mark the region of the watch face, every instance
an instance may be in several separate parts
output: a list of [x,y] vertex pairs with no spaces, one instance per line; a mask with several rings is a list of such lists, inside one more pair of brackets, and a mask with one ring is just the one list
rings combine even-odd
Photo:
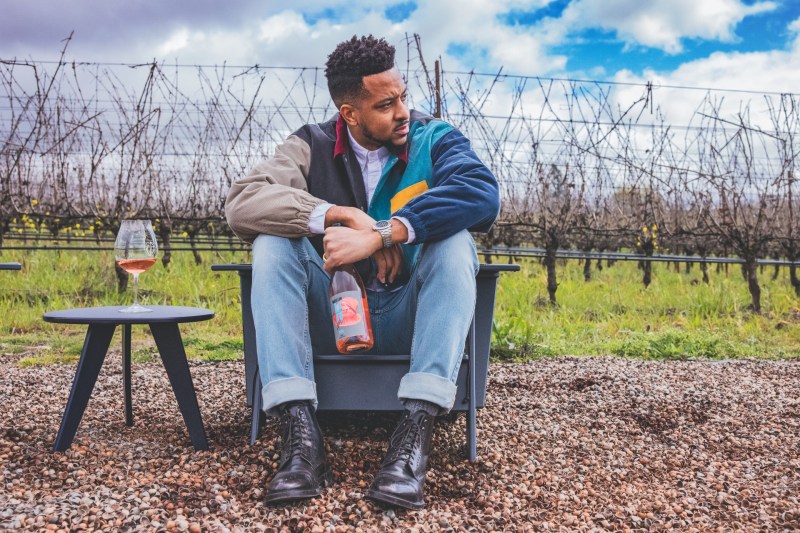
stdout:
[[382,220],[376,222],[373,228],[380,233],[383,243],[384,248],[392,247],[391,223],[387,220]]

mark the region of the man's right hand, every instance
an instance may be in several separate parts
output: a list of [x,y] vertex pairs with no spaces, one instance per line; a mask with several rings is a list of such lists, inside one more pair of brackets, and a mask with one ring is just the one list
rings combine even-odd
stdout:
[[[325,267],[329,272],[335,267],[348,261],[348,257],[356,257],[360,260],[371,255],[375,260],[377,268],[377,279],[382,283],[392,283],[403,265],[403,255],[402,248],[397,244],[387,249],[380,247],[380,235],[372,229],[376,221],[365,212],[357,208],[335,205],[326,212],[325,221],[326,229],[335,224],[358,231],[362,237],[355,237],[359,233],[347,232],[334,232],[326,231],[325,248],[329,259]],[[403,224],[393,220],[393,233],[401,237],[403,243],[407,238],[407,233]],[[374,252],[362,258],[363,250],[369,246],[366,241],[374,241],[373,237],[377,237],[379,246]],[[353,236],[360,242],[351,242]]]
[[324,226],[327,228],[337,223],[345,227],[353,229],[372,229],[375,220],[366,213],[360,209],[353,207],[342,206],[334,205],[326,212]]

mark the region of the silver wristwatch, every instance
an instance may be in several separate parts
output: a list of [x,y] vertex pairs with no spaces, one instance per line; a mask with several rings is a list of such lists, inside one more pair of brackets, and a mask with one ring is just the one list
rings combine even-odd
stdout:
[[389,248],[393,245],[392,237],[392,233],[391,222],[388,220],[380,220],[373,225],[372,229],[378,232],[381,236],[383,243],[383,248]]

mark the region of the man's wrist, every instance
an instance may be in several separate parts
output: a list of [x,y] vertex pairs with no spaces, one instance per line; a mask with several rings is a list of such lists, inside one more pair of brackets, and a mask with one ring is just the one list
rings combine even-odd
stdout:
[[343,210],[341,206],[336,205],[332,205],[325,213],[324,226],[325,228],[329,227],[334,224],[343,222]]
[[392,231],[392,240],[394,244],[405,243],[408,241],[409,235],[408,229],[402,221],[396,218],[390,219]]

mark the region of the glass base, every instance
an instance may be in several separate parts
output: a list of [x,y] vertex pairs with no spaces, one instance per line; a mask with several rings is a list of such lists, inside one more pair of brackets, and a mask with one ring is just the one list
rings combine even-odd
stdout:
[[124,313],[136,313],[147,312],[151,312],[154,310],[142,306],[137,303],[130,306],[119,310],[119,312]]

